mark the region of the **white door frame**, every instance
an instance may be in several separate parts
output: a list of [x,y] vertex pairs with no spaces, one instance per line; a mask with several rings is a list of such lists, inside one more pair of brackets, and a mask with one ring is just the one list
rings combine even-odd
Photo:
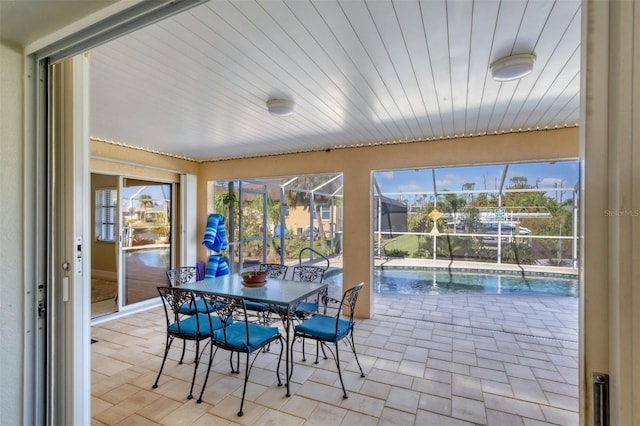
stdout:
[[71,59],[54,65],[50,69],[50,119],[51,127],[48,160],[53,179],[49,181],[47,206],[49,211],[47,236],[51,259],[48,266],[47,307],[48,324],[46,349],[48,356],[47,394],[48,400],[46,406],[48,422],[55,424],[82,424],[91,417],[90,390],[90,274],[89,270],[90,250],[89,238],[90,202],[89,145],[89,63],[86,55],[77,55]]
[[[180,222],[179,226],[181,247],[180,248],[180,266],[186,266],[196,265],[197,249],[200,243],[196,240],[197,218],[197,176],[190,174],[181,174],[179,195],[180,193]],[[175,224],[175,214],[171,217]],[[177,229],[173,224],[171,229]],[[176,237],[172,232],[172,238]]]
[[[52,41],[39,50],[29,53],[25,60],[25,206],[33,209],[25,217],[25,335],[23,397],[24,424],[89,424],[91,420],[90,345],[90,294],[88,262],[90,258],[89,231],[89,187],[88,70],[85,57],[74,57],[94,47],[203,3],[208,0],[159,0],[151,2],[138,2],[107,17],[95,18],[94,22],[72,34]],[[69,79],[57,98],[66,108],[55,110],[48,100],[56,85],[49,77],[49,65],[57,64],[71,57],[63,72]],[[49,111],[56,116],[50,121]],[[58,136],[53,135],[54,123]]]

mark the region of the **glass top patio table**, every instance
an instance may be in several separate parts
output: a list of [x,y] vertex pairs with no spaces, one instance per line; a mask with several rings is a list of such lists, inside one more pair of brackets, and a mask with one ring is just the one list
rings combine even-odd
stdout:
[[206,278],[202,280],[181,285],[181,288],[191,290],[195,292],[215,294],[221,296],[241,297],[247,300],[286,307],[293,307],[296,303],[324,290],[327,288],[327,283],[321,283],[285,280],[272,278],[268,278],[265,285],[261,287],[245,287],[242,283],[242,277],[238,274],[231,274],[213,278]]
[[267,278],[266,284],[261,287],[244,287],[242,278],[240,274],[230,274],[223,276],[210,278],[181,285],[181,288],[191,290],[198,293],[207,293],[221,296],[240,297],[244,299],[276,306],[281,309],[274,309],[280,316],[284,326],[286,346],[286,395],[290,397],[290,351],[291,347],[290,336],[290,326],[294,316],[297,304],[309,297],[321,292],[326,293],[329,284],[323,283],[284,280],[272,278]]

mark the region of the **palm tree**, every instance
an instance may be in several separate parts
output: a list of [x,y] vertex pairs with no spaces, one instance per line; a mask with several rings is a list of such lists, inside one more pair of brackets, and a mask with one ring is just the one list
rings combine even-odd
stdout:
[[332,198],[314,191],[321,186],[324,193],[330,193],[337,188],[339,183],[335,181],[326,184],[331,178],[325,175],[311,175],[309,176],[300,176],[295,182],[295,187],[309,189],[304,191],[290,190],[286,190],[287,205],[294,208],[302,206],[306,212],[310,209],[312,197],[314,206],[315,215],[318,225],[318,231],[322,252],[327,254],[328,250],[326,237],[320,208],[321,204],[328,204]]
[[[267,221],[265,225],[265,232],[270,232],[267,230],[273,229],[274,235],[269,235],[268,241],[269,251],[268,256],[273,257],[277,256],[278,248],[275,236],[275,231],[280,224],[280,202],[273,199],[270,194],[267,193],[266,204],[267,202],[267,209],[266,213]],[[263,195],[257,195],[249,204],[257,211],[262,211],[263,207]]]
[[409,229],[411,232],[420,233],[416,235],[418,242],[418,246],[419,248],[423,246],[423,242],[426,237],[422,234],[429,231],[429,226],[430,220],[428,216],[430,211],[427,206],[421,208],[412,214],[409,218]]
[[[475,182],[467,182],[462,185],[462,190],[465,191],[473,191],[475,188]],[[466,195],[466,202],[468,203],[472,203],[474,199],[473,193],[469,193],[467,194]]]
[[147,208],[154,207],[154,203],[152,198],[151,195],[147,194],[141,194],[138,199],[138,207],[143,209],[143,219],[146,219]]

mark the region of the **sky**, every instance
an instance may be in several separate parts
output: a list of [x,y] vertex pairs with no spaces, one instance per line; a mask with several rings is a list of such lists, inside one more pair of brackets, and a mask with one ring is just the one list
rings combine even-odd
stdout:
[[[435,180],[438,191],[461,191],[465,183],[474,183],[473,189],[477,191],[499,189],[505,168],[505,164],[497,165],[472,166],[428,169],[417,169],[375,172],[374,177],[383,194],[392,198],[398,198],[404,193],[406,197],[410,193],[419,194],[433,194],[433,169],[435,173]],[[577,186],[579,177],[579,161],[566,161],[510,164],[508,168],[504,186],[506,187],[511,184],[510,179],[515,176],[526,177],[529,185],[544,189],[567,188],[571,189]],[[566,191],[564,198],[573,198]]]
[[160,183],[156,185],[138,186],[123,187],[121,199],[125,209],[129,207],[137,208],[139,204],[139,199],[140,195],[148,195],[152,197],[153,201],[156,205],[162,205],[163,200],[171,200],[171,184]]

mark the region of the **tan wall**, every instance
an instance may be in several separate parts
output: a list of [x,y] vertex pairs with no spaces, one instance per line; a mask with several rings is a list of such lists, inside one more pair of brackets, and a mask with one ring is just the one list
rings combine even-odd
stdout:
[[[298,234],[298,230],[304,231],[310,224],[310,212],[302,207],[298,207],[292,208],[291,206],[288,210],[288,215],[285,219],[286,228],[294,234]],[[331,220],[323,220],[323,225],[326,236],[329,236]],[[334,223],[339,223],[339,218],[336,216],[339,211],[337,207],[333,206],[333,211]],[[316,218],[313,222],[316,227],[318,226],[318,221]]]
[[114,242],[96,241],[95,230],[95,193],[97,189],[117,188],[118,184],[118,175],[110,175],[96,174],[92,173],[91,178],[91,222],[90,226],[91,230],[91,269],[108,272],[113,272],[115,277],[116,269],[116,248]]
[[159,179],[179,182],[179,174],[184,173],[197,174],[199,167],[198,163],[183,159],[123,146],[103,142],[95,140],[91,140],[90,154],[91,158],[91,171],[112,174],[118,174]]
[[301,207],[297,207],[293,208],[288,209],[289,214],[286,218],[286,225],[287,229],[291,231],[295,234],[297,234],[300,228],[303,232],[309,225],[309,218],[310,212]]
[[[356,314],[361,317],[371,317],[373,294],[371,289],[373,258],[372,243],[372,171],[382,170],[527,161],[574,159],[578,158],[578,128],[565,129],[436,141],[333,150],[328,151],[272,156],[267,162],[262,158],[254,158],[203,163],[198,174],[198,200],[207,200],[207,183],[211,181],[290,176],[301,174],[331,173],[342,172],[344,176],[344,194],[343,217],[344,230],[343,253],[343,277],[345,288],[351,287],[361,281],[365,282],[369,298],[363,303],[359,302]],[[198,203],[198,233],[204,232],[208,210],[207,203]],[[206,250],[199,248],[198,257],[200,261],[206,259]]]

